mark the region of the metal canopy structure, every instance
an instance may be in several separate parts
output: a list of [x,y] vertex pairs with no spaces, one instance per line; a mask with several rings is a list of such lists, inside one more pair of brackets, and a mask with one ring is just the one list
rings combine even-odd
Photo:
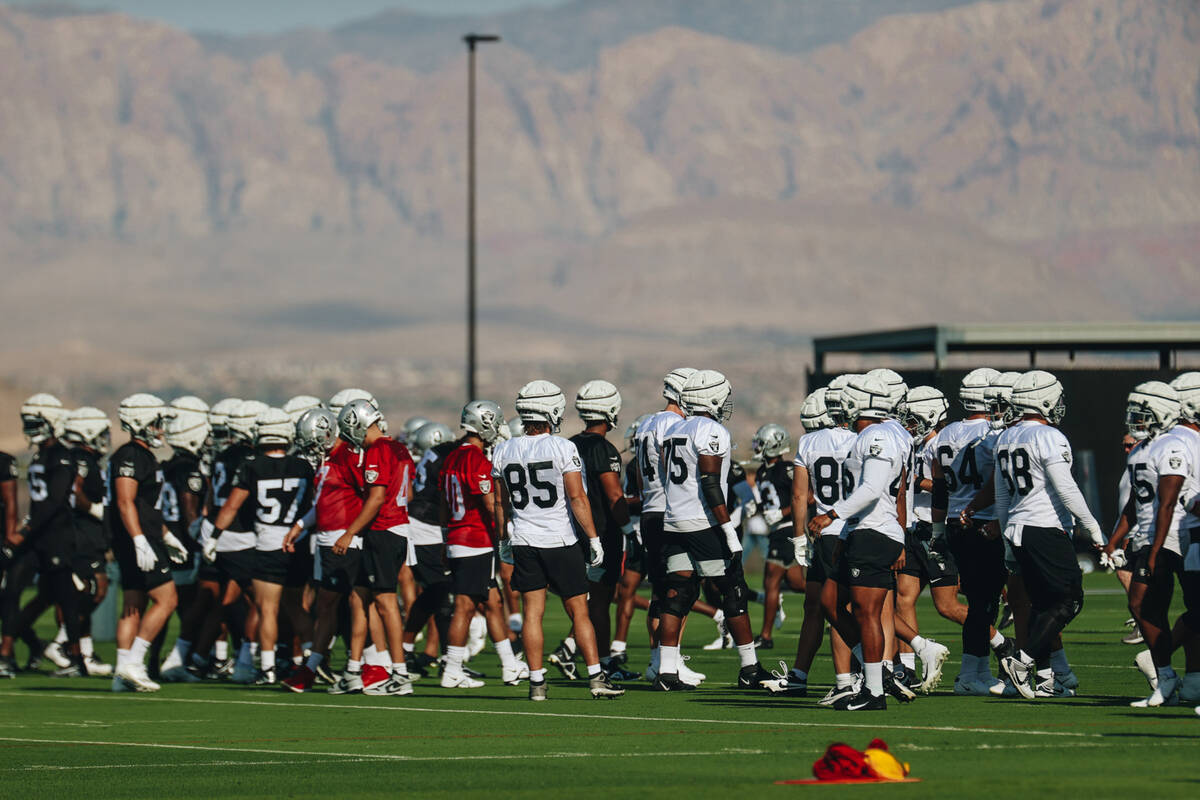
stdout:
[[933,326],[818,338],[814,339],[814,372],[825,373],[825,358],[830,353],[859,354],[865,353],[932,354],[937,372],[943,369],[950,353],[1029,352],[1031,367],[1038,352],[1079,352],[1158,353],[1160,369],[1171,369],[1173,354],[1179,351],[1200,350],[1200,323],[1139,323],[983,324],[959,326]]

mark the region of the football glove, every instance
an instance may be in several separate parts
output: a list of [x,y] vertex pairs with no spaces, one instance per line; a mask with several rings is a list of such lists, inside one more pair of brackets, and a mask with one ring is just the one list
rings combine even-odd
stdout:
[[1111,571],[1114,571],[1123,568],[1127,562],[1125,552],[1121,550],[1117,550],[1110,554],[1106,552],[1101,552],[1099,560],[1101,568]]
[[214,563],[217,555],[217,539],[213,537],[208,537],[203,541],[202,548],[202,556],[207,563]]
[[163,542],[167,550],[168,556],[171,561],[176,564],[183,564],[187,561],[188,553],[186,548],[171,532],[164,532],[163,538]]
[[598,537],[589,538],[589,552],[588,565],[594,567],[598,566],[603,562],[604,556],[604,549]]
[[721,527],[725,535],[727,546],[732,554],[740,554],[743,548],[736,527],[732,521],[721,524]]
[[136,562],[139,569],[144,572],[149,572],[155,569],[158,563],[158,558],[145,535],[134,537],[134,543]]
[[806,536],[798,536],[790,539],[794,552],[794,556],[799,565],[806,568],[810,565],[808,555],[808,540]]
[[768,526],[773,529],[775,527],[782,521],[783,517],[782,511],[780,509],[768,508],[763,511],[763,517]]

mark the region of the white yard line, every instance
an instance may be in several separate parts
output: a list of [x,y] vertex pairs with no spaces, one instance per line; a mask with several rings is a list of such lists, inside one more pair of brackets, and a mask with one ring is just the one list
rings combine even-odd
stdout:
[[[154,702],[275,707],[297,710],[308,709],[325,710],[329,709],[389,712],[432,713],[535,717],[539,718],[596,719],[637,722],[662,722],[680,724],[703,724],[776,727],[922,731],[933,732],[973,733],[1082,738],[1100,737],[1096,734],[1068,731],[1053,731],[962,726],[924,726],[920,725],[834,722],[813,722],[789,720],[728,720],[705,718],[673,718],[595,714],[576,714],[509,710],[449,709],[399,705],[358,705],[303,702],[285,702],[132,696],[125,694],[118,696],[95,694],[39,693],[37,697],[54,697],[75,700],[113,700],[123,702]],[[30,698],[28,694],[17,692],[0,692],[0,696]],[[781,706],[780,712],[795,710]]]

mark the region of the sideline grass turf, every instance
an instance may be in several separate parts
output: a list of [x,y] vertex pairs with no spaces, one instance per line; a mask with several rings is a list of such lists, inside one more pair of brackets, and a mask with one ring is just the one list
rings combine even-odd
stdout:
[[[693,667],[709,675],[705,687],[688,694],[654,694],[643,681],[629,683],[627,696],[614,701],[589,700],[585,683],[551,679],[549,703],[529,703],[526,686],[503,687],[491,648],[472,662],[492,679],[475,691],[442,690],[433,678],[420,681],[411,697],[329,696],[320,691],[296,697],[279,689],[214,684],[169,685],[156,695],[110,694],[107,679],[60,680],[27,674],[0,684],[0,796],[23,797],[375,797],[634,796],[819,796],[1051,796],[1128,797],[1133,793],[1196,797],[1200,787],[1193,765],[1200,750],[1200,720],[1189,706],[1155,710],[1131,710],[1127,702],[1148,693],[1145,681],[1131,665],[1138,648],[1119,644],[1127,614],[1114,577],[1091,574],[1084,611],[1066,632],[1067,651],[1081,684],[1078,698],[1033,701],[955,697],[950,693],[960,648],[957,635],[923,596],[920,609],[924,631],[952,647],[943,685],[936,694],[903,706],[891,700],[887,713],[840,713],[815,705],[832,677],[827,655],[817,658],[808,699],[779,699],[731,688],[738,666],[734,651],[704,652],[699,647],[714,637],[714,626],[702,617],[690,620],[685,645]],[[833,740],[863,747],[875,735],[884,738],[921,784],[822,787],[774,785],[777,780],[811,777],[810,765]],[[776,635],[776,649],[760,653],[765,667],[792,656],[801,619],[800,597],[788,595],[788,622]],[[643,670],[647,654],[640,612],[630,647],[630,667]],[[560,606],[550,614],[547,641],[553,646],[567,628]]]

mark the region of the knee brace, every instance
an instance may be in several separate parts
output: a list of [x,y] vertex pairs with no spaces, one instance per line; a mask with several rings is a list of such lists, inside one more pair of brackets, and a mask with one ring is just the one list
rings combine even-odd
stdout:
[[747,613],[750,599],[750,592],[746,583],[741,574],[727,575],[715,581],[722,595],[721,607],[727,618],[739,616]]
[[686,616],[699,596],[699,579],[694,575],[687,577],[678,576],[672,573],[666,577],[664,597],[661,604],[661,613],[679,617]]

